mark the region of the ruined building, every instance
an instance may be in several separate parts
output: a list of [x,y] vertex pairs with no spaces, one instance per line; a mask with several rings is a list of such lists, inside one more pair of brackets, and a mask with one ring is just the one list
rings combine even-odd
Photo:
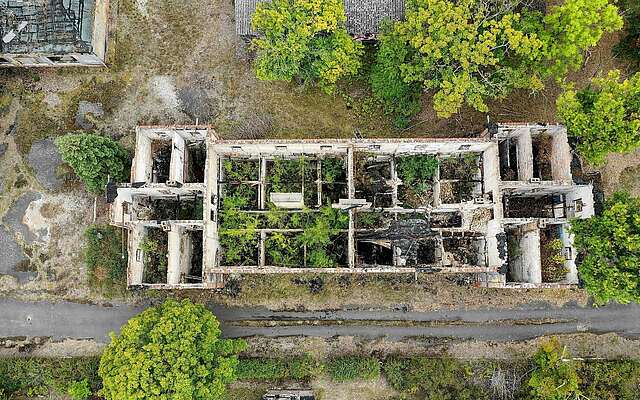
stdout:
[[104,66],[107,42],[108,0],[0,0],[0,67],[12,67],[17,66],[32,67],[55,66]]
[[109,187],[112,224],[126,229],[129,257],[128,282],[129,286],[214,288],[222,286],[226,275],[233,273],[276,273],[321,272],[352,273],[393,272],[473,273],[481,285],[496,287],[558,287],[578,283],[570,220],[594,215],[592,186],[573,183],[571,172],[571,152],[564,127],[555,125],[500,125],[484,132],[480,138],[276,140],[221,140],[210,127],[139,127],[130,183]]
[[[403,19],[405,9],[404,0],[370,0],[366,1],[356,0],[344,0],[345,13],[346,19],[346,31],[357,39],[364,40],[373,38],[379,33],[382,22],[386,20],[395,21]],[[235,10],[236,32],[239,36],[248,37],[255,36],[256,32],[252,29],[251,22],[254,13],[258,3],[269,1],[270,0],[235,0]]]

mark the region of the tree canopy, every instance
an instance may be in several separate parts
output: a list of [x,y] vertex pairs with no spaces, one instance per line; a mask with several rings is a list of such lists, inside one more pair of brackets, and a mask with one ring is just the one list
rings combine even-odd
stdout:
[[107,400],[134,399],[208,400],[223,399],[225,391],[225,386],[235,380],[235,371],[238,362],[236,354],[244,349],[245,343],[239,340],[220,340],[219,323],[213,314],[200,305],[196,305],[187,300],[180,302],[168,300],[162,305],[148,309],[132,319],[122,328],[120,336],[116,337],[112,332],[112,340],[104,352],[100,361],[99,374],[103,382],[101,393]]
[[572,230],[575,235],[575,245],[578,251],[584,253],[584,258],[579,265],[579,272],[587,290],[593,297],[597,304],[604,304],[610,300],[614,300],[621,303],[640,302],[640,199],[632,197],[625,193],[616,193],[605,204],[605,208],[602,214],[585,220],[576,220],[572,222]]
[[347,32],[345,26],[346,21],[343,0],[275,0],[259,3],[252,19],[252,25],[259,35],[253,42],[257,49],[256,74],[260,80],[280,80],[289,82],[296,77],[306,82],[316,82],[325,92],[333,92],[336,84],[341,78],[356,74],[361,65],[362,45],[354,40]]
[[380,38],[380,48],[377,55],[377,64],[372,71],[372,90],[392,112],[398,112],[396,104],[409,104],[411,110],[415,110],[413,99],[418,90],[434,90],[434,107],[439,117],[448,117],[459,111],[464,104],[483,112],[488,111],[487,100],[504,98],[516,88],[537,90],[543,88],[543,81],[550,76],[561,78],[571,69],[580,68],[583,52],[589,47],[595,45],[605,32],[621,29],[622,21],[615,6],[607,0],[566,0],[562,5],[552,7],[547,15],[527,8],[523,1],[481,2],[477,0],[462,0],[455,2],[444,0],[407,0],[406,19],[387,26]]
[[558,115],[567,127],[569,135],[577,138],[577,149],[586,160],[595,165],[600,165],[604,163],[606,155],[611,152],[625,152],[630,151],[640,146],[640,73],[624,81],[620,81],[620,71],[611,71],[606,77],[593,79],[590,86],[582,90],[578,91],[571,89],[565,91],[557,100]]
[[129,163],[129,156],[125,149],[118,143],[107,137],[86,133],[68,134],[57,138],[55,142],[61,154],[63,160],[71,166],[77,176],[83,181],[90,192],[97,193],[103,192],[109,176],[114,180],[119,181],[125,180],[128,175],[126,169]]

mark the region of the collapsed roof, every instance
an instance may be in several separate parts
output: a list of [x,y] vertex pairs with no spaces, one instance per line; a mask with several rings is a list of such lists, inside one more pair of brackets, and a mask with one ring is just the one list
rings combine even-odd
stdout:
[[22,1],[12,0],[0,0],[0,33],[3,39],[0,43],[1,52],[14,54],[38,52],[66,53],[73,52],[91,52],[92,8],[93,2],[89,0],[71,0],[65,5],[62,0],[49,0],[45,1],[29,0]]

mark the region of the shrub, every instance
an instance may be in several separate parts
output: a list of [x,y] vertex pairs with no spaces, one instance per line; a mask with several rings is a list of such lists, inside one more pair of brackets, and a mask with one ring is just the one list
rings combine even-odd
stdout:
[[84,400],[88,399],[91,395],[91,389],[89,383],[87,379],[84,379],[80,381],[75,381],[70,384],[67,390],[67,394],[74,400]]
[[320,370],[320,366],[314,359],[309,356],[288,359],[262,358],[250,358],[240,359],[237,370],[237,376],[239,380],[266,381],[297,380],[307,380],[317,375]]
[[416,155],[412,156],[405,156],[397,159],[398,163],[397,164],[398,174],[404,184],[409,186],[423,184],[426,182],[431,181],[437,172],[439,163],[437,158],[435,156],[427,155]]
[[380,377],[380,363],[377,358],[372,357],[352,356],[331,359],[327,364],[327,370],[332,379],[339,382],[347,381],[357,379],[374,379]]
[[530,392],[532,399],[549,400],[563,400],[580,395],[579,385],[580,379],[577,373],[575,365],[572,361],[564,359],[569,356],[563,348],[562,349],[557,339],[553,338],[543,344],[538,352],[534,355],[534,363],[536,368],[532,373],[528,381]]
[[593,79],[590,86],[580,91],[568,89],[557,99],[557,109],[559,117],[567,125],[568,134],[577,139],[577,150],[586,160],[595,165],[603,164],[608,153],[613,152],[626,152],[631,151],[640,146],[640,72],[627,80],[620,82],[620,71],[610,71],[607,77]]
[[180,302],[168,299],[162,305],[150,308],[130,320],[121,330],[120,336],[111,335],[112,339],[100,359],[99,374],[103,381],[103,387],[100,393],[108,400],[153,398],[158,399],[224,399],[225,387],[236,379],[237,354],[247,346],[242,340],[220,340],[219,323],[213,314],[200,305],[196,305],[187,300]]
[[412,358],[393,358],[386,360],[383,367],[386,379],[393,388],[404,393],[418,394],[419,398],[445,400],[477,400],[486,398],[485,394],[482,389],[468,379],[473,375],[465,364],[453,360],[441,358],[414,357]]
[[595,304],[604,304],[610,300],[614,300],[621,303],[640,302],[640,199],[632,197],[625,193],[615,193],[605,204],[604,210],[601,215],[584,220],[573,220],[572,225],[572,230],[575,235],[575,245],[577,250],[585,256],[577,268],[587,290],[594,298]]
[[603,400],[634,399],[640,392],[640,363],[636,360],[621,360],[619,361],[597,362],[583,362],[578,364],[578,372],[581,378],[581,384],[580,388],[585,398]]
[[89,282],[91,286],[103,289],[112,289],[116,287],[123,286],[126,282],[127,252],[122,252],[122,233],[120,229],[107,225],[92,225],[85,232],[85,236],[87,240],[87,247],[85,251],[85,262],[87,266],[89,275]]
[[361,66],[360,59],[363,53],[362,45],[351,38],[345,30],[346,18],[344,12],[344,4],[342,0],[327,0],[319,2],[312,0],[275,0],[259,3],[253,16],[252,25],[260,36],[252,42],[257,49],[256,72],[259,79],[268,80],[280,80],[289,82],[295,77],[308,81],[317,82],[322,89],[329,93],[334,91],[337,81],[344,77],[355,75]]
[[57,138],[55,142],[61,154],[63,160],[71,166],[77,176],[83,181],[90,192],[97,194],[103,192],[109,175],[113,181],[121,181],[127,178],[127,167],[129,163],[129,155],[120,144],[109,138],[93,134],[78,133],[67,135]]
[[91,388],[97,389],[100,384],[98,373],[99,358],[95,357],[79,357],[77,358],[0,358],[0,391],[9,398],[13,395],[25,395],[29,392],[53,391],[62,394],[67,392],[70,383],[79,379],[86,380]]
[[242,380],[274,381],[288,379],[289,375],[286,361],[278,359],[258,358],[252,358],[248,359],[240,359],[238,364],[237,373],[237,379]]

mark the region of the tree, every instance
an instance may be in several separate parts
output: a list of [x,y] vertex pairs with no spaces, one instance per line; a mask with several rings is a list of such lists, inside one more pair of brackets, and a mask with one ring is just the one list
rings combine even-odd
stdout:
[[553,338],[545,342],[534,356],[534,363],[536,368],[532,373],[528,382],[530,389],[530,394],[532,399],[548,400],[565,400],[571,398],[577,398],[580,394],[579,386],[580,380],[574,364],[571,360],[566,360],[566,349],[562,348],[556,338]]
[[[622,22],[616,7],[607,0],[565,0],[564,5],[553,7],[547,15],[529,9],[524,0],[510,0],[491,2],[475,0],[407,0],[406,18],[383,30],[376,66],[372,70],[372,89],[375,95],[384,102],[389,112],[408,114],[415,111],[417,89],[434,91],[433,106],[439,117],[450,117],[465,104],[481,112],[488,112],[487,100],[504,99],[515,89],[542,89],[544,80],[550,76],[562,79],[570,69],[578,69],[583,59],[582,53],[590,46],[594,46],[604,33],[621,28]],[[409,106],[406,112],[397,109],[404,105]]]
[[[374,69],[373,82],[381,82],[380,74],[385,71],[390,78],[399,71],[403,82],[408,85],[418,84],[422,89],[435,90],[434,107],[440,117],[448,117],[459,110],[464,103],[480,111],[489,111],[485,102],[486,98],[502,98],[515,88],[541,88],[542,84],[538,78],[527,73],[525,61],[531,62],[539,59],[541,50],[544,44],[535,33],[524,32],[520,15],[512,12],[511,7],[505,7],[499,2],[481,3],[476,0],[463,0],[456,2],[445,0],[409,0],[407,4],[405,21],[396,23],[393,28],[382,33],[380,45],[380,55],[389,53],[394,55],[390,60],[378,59],[381,66]],[[385,98],[383,86],[374,84],[373,89],[380,97]],[[398,93],[402,95],[408,89],[400,84]],[[397,80],[387,80],[393,85],[397,86]]]
[[79,133],[62,136],[55,141],[63,160],[70,165],[78,177],[83,181],[90,192],[98,194],[104,191],[109,175],[114,181],[123,180],[127,178],[126,168],[129,162],[129,156],[125,149],[118,143],[109,138],[93,134]]
[[612,32],[622,29],[624,22],[618,12],[618,8],[608,0],[565,0],[562,5],[553,7],[544,19],[545,29],[540,31],[541,36],[545,44],[543,52],[548,63],[547,72],[561,79],[571,70],[578,70],[582,65],[585,51],[589,48],[596,45],[605,32]]
[[[405,82],[402,72],[401,65],[409,57],[410,50],[405,44],[401,37],[389,33],[379,36],[379,48],[376,54],[376,60],[371,70],[370,81],[373,94],[383,103],[386,114],[395,114],[395,125],[400,128],[406,127],[411,117],[420,111],[420,97],[423,88],[418,82]],[[382,27],[382,32],[391,32],[393,25],[387,24]]]
[[362,45],[351,38],[345,28],[346,19],[342,0],[275,0],[259,3],[253,16],[252,24],[259,36],[253,42],[257,49],[256,72],[258,78],[264,80],[279,80],[290,82],[295,76],[309,82],[316,81],[324,91],[331,93],[341,78],[356,74],[361,65]]
[[620,303],[640,302],[640,199],[632,197],[625,193],[615,193],[612,198],[605,202],[605,208],[602,214],[585,220],[576,220],[572,222],[572,231],[575,235],[575,245],[578,251],[585,255],[579,266],[579,272],[587,290],[594,298],[596,304],[603,304],[612,299]]
[[[636,68],[640,67],[640,3],[635,0],[622,0],[620,3],[620,8],[624,10],[625,27],[625,34],[618,44],[616,45],[615,50],[621,55],[634,63]],[[2,108],[0,100],[0,111]]]
[[610,152],[628,152],[640,146],[640,72],[631,78],[620,82],[620,71],[610,71],[607,77],[594,79],[589,87],[579,91],[568,89],[557,99],[557,109],[559,118],[566,124],[569,135],[577,138],[577,149],[586,160],[595,165],[600,165],[604,163],[606,155]]
[[225,386],[235,380],[235,372],[238,361],[236,355],[246,347],[242,340],[220,340],[219,323],[213,314],[200,305],[196,305],[187,300],[180,301],[168,300],[161,305],[150,308],[133,318],[122,328],[120,336],[111,335],[112,339],[100,359],[99,374],[104,384],[100,394],[108,400],[125,399],[189,400],[205,399],[209,400],[223,399],[225,391]]

